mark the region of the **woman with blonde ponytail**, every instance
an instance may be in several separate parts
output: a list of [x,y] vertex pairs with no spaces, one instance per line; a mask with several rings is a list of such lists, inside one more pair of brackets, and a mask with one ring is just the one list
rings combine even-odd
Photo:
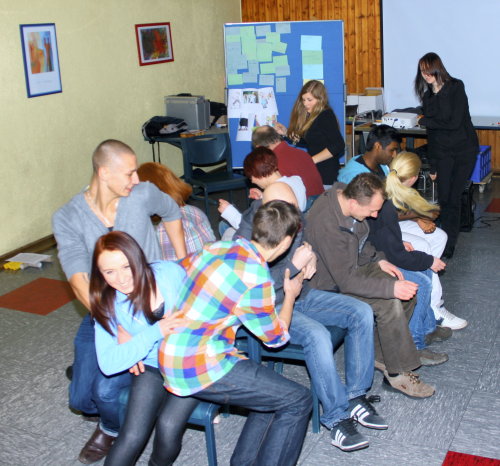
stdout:
[[402,151],[393,160],[390,165],[390,171],[386,178],[386,190],[388,197],[392,202],[398,211],[405,214],[415,213],[419,217],[430,219],[435,219],[439,211],[439,207],[426,201],[416,190],[411,187],[417,179],[421,166],[420,158],[414,153]]
[[400,153],[395,158],[391,164],[391,169],[386,179],[387,200],[384,204],[377,217],[368,219],[370,228],[369,240],[377,250],[384,252],[388,261],[399,267],[405,279],[418,284],[417,300],[413,314],[409,322],[409,328],[419,355],[422,365],[436,365],[448,361],[448,354],[432,352],[425,347],[433,341],[443,341],[452,335],[451,328],[436,326],[436,321],[434,313],[431,307],[432,281],[432,275],[444,269],[446,264],[438,258],[424,252],[416,250],[408,244],[404,243],[398,217],[398,210],[407,214],[415,209],[419,215],[432,216],[432,212],[436,210],[436,206],[428,203],[414,190],[401,181],[400,176],[409,183],[414,181],[412,175],[408,176],[403,165],[398,165],[398,161],[404,159],[411,159],[414,154]]
[[[386,189],[388,197],[399,212],[400,225],[403,240],[408,243],[415,249],[440,258],[447,243],[447,234],[441,229],[436,227],[433,221],[439,213],[439,206],[429,203],[412,187],[418,177],[421,166],[421,160],[416,154],[409,152],[402,152],[390,163],[390,172],[386,180]],[[456,330],[462,329],[467,325],[467,321],[454,315],[445,308],[442,297],[442,289],[438,274],[432,273],[432,282],[431,306],[437,319],[444,326]]]

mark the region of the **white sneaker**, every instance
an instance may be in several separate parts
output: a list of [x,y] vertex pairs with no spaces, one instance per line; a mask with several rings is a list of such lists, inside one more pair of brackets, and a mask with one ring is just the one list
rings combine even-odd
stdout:
[[444,306],[443,306],[434,311],[436,320],[441,320],[440,325],[444,327],[448,327],[454,330],[459,330],[464,328],[469,324],[466,320],[458,317],[453,314],[447,310]]

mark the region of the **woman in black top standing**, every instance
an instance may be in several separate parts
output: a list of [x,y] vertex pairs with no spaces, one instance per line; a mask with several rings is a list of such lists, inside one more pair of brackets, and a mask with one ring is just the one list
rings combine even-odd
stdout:
[[415,80],[415,91],[423,106],[423,114],[418,123],[427,128],[428,142],[428,153],[431,166],[431,176],[433,180],[437,179],[438,191],[438,199],[441,209],[440,217],[441,227],[448,235],[448,241],[442,257],[452,258],[460,228],[461,195],[474,167],[479,148],[477,135],[472,124],[468,105],[468,101],[463,82],[450,76],[446,70],[439,56],[432,52],[426,54],[419,60],[417,74]]
[[275,126],[279,133],[288,137],[294,144],[306,147],[308,152],[317,166],[325,186],[330,186],[336,181],[340,166],[339,159],[344,153],[345,143],[340,132],[338,120],[329,104],[325,86],[319,81],[310,79],[302,88],[293,106],[288,129],[279,123]]

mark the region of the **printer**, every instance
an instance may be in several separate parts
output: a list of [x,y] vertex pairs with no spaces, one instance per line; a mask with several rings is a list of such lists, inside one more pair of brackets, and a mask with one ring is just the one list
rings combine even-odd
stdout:
[[174,117],[183,119],[187,124],[189,130],[204,130],[210,128],[210,100],[205,100],[204,96],[194,95],[170,95],[165,97],[166,116]]
[[400,112],[393,112],[382,115],[382,123],[398,129],[413,128],[417,126],[418,120],[418,115],[414,113]]

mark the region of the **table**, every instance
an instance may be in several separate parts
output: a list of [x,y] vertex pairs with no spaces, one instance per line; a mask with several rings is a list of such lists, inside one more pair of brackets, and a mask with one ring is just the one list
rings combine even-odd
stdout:
[[[406,139],[406,150],[411,151],[415,150],[414,138],[427,138],[427,132],[425,127],[416,126],[418,127],[401,129],[397,128],[398,132]],[[472,117],[472,120],[475,130],[500,130],[500,118],[486,117]],[[361,134],[362,136],[360,140],[360,153],[364,153],[366,149],[366,141],[372,126],[371,122],[353,127],[355,134]],[[485,185],[491,181],[492,175],[491,169],[489,173],[483,180],[473,183],[479,185],[479,189],[481,193],[485,190]]]
[[[175,137],[159,136],[160,137],[148,138],[143,138],[147,141],[152,145],[153,162],[156,162],[155,153],[155,142],[157,146],[158,156],[158,162],[161,163],[160,150],[160,143],[166,143],[178,148],[181,149],[181,142],[183,138],[179,136]],[[204,131],[204,133],[197,137],[203,136],[208,136],[218,134],[227,133],[228,131],[227,127],[225,128],[212,127]],[[194,137],[198,136],[191,136]]]
[[[497,146],[500,151],[500,144],[496,145],[500,140],[500,117],[482,116],[472,116],[471,118],[475,129],[480,132],[479,135],[482,140],[481,144],[492,146],[492,169],[498,168],[496,164],[497,157],[493,156],[496,152]],[[417,126],[413,128],[398,129],[399,133],[406,138],[406,146],[407,150],[415,150],[414,142],[416,138],[427,138],[426,128]],[[365,145],[368,134],[371,129],[371,123],[365,123],[354,127],[355,134],[363,134],[360,143],[360,153],[364,153],[365,149]],[[492,135],[491,137],[485,137],[485,131]]]
[[[396,128],[401,135],[406,138],[406,149],[410,151],[415,149],[414,142],[415,138],[427,138],[426,128],[418,126],[413,128],[406,128],[402,129]],[[354,132],[357,134],[362,134],[362,137],[360,141],[360,154],[365,152],[366,141],[369,133],[372,127],[372,123],[359,125],[354,127]]]

